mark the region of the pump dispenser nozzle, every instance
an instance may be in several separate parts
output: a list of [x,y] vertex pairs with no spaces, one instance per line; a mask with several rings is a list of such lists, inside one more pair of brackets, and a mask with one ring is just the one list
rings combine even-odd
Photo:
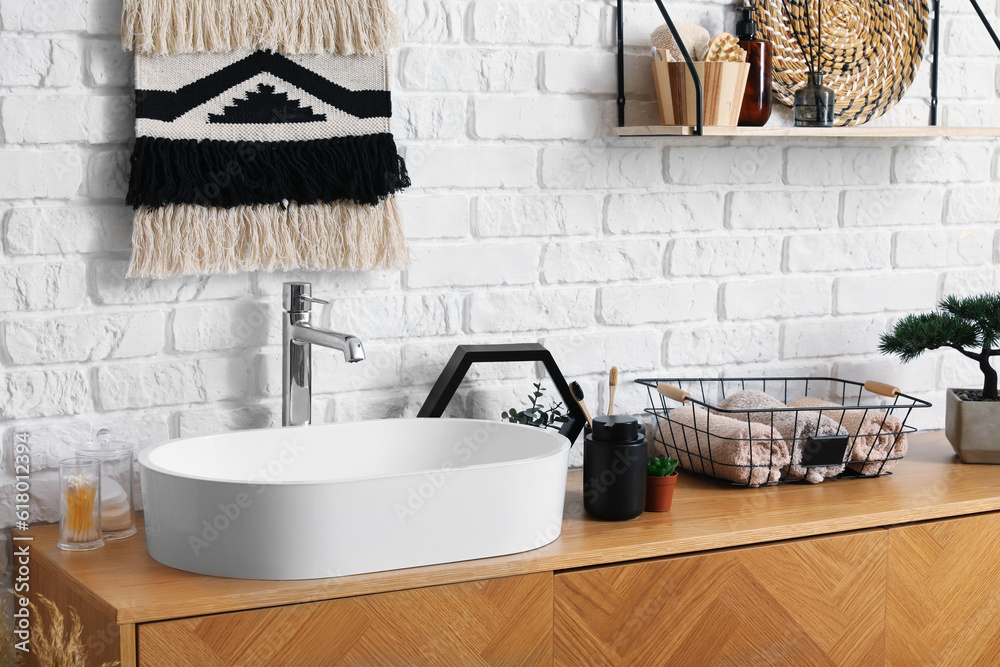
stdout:
[[741,15],[736,25],[736,38],[741,41],[748,40],[755,40],[758,28],[755,19],[755,11],[753,7],[745,6],[740,8]]

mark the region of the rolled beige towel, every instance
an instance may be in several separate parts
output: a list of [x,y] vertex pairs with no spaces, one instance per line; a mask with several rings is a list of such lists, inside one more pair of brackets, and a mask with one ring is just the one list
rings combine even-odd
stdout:
[[[885,459],[902,457],[906,454],[908,447],[906,434],[902,433],[903,425],[901,420],[887,412],[876,410],[853,409],[843,410],[823,411],[823,415],[841,424],[853,439],[851,450],[849,468],[864,475],[888,474],[898,461]],[[810,397],[803,397],[789,401],[789,407],[820,408],[838,408],[844,406]]]
[[754,410],[765,409],[771,412],[747,412],[742,415],[726,414],[730,418],[745,419],[771,426],[786,439],[791,461],[786,473],[788,479],[796,480],[805,479],[812,483],[820,483],[826,478],[844,473],[845,465],[833,466],[801,466],[802,454],[810,437],[849,435],[836,421],[816,412],[802,412],[786,411],[787,406],[779,400],[763,392],[750,390],[744,390],[731,395],[718,404],[718,408],[726,410]]
[[[708,48],[710,34],[708,30],[696,24],[681,22],[676,22],[675,27],[682,42],[687,50],[692,60],[703,60]],[[663,24],[653,31],[651,35],[651,43],[654,48],[668,50],[675,62],[684,62],[683,56],[667,25]]]
[[[691,404],[669,411],[669,422],[662,420],[660,434],[668,454],[678,459],[682,468],[754,487],[771,482],[779,482],[781,469],[789,464],[789,455],[784,440],[777,436],[771,428],[762,424],[743,422],[720,415],[711,415],[706,411]],[[669,423],[669,432],[663,427]]]

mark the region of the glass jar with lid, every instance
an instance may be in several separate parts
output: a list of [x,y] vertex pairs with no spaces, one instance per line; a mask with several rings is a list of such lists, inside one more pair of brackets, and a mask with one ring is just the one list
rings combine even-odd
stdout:
[[133,447],[127,443],[113,440],[110,429],[101,429],[96,434],[93,441],[77,449],[78,456],[98,459],[101,463],[100,510],[102,534],[105,540],[114,540],[128,537],[136,533],[133,494]]

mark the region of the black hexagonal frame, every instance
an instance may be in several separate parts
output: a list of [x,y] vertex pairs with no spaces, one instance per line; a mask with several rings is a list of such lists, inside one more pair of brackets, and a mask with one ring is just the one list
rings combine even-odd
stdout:
[[436,418],[442,416],[471,366],[476,363],[519,362],[542,362],[547,370],[567,409],[569,418],[558,431],[573,443],[586,423],[583,411],[575,400],[563,375],[551,354],[545,347],[537,343],[519,344],[467,345],[458,346],[428,395],[417,416],[421,418]]

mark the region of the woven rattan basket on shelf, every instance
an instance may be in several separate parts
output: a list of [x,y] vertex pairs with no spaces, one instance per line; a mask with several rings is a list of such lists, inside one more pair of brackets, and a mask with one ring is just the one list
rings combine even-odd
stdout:
[[[823,4],[822,27],[822,59],[825,85],[833,90],[836,98],[835,125],[858,125],[882,115],[900,99],[913,81],[922,59],[927,35],[928,6],[924,0],[826,0]],[[786,0],[791,16],[787,16],[781,0],[750,0],[751,5],[756,8],[761,32],[773,45],[773,88],[775,96],[785,105],[792,106],[794,91],[807,80],[806,62],[789,26],[790,19],[801,35],[808,34],[805,19],[807,11],[812,19],[812,37],[815,41],[819,0]]]

